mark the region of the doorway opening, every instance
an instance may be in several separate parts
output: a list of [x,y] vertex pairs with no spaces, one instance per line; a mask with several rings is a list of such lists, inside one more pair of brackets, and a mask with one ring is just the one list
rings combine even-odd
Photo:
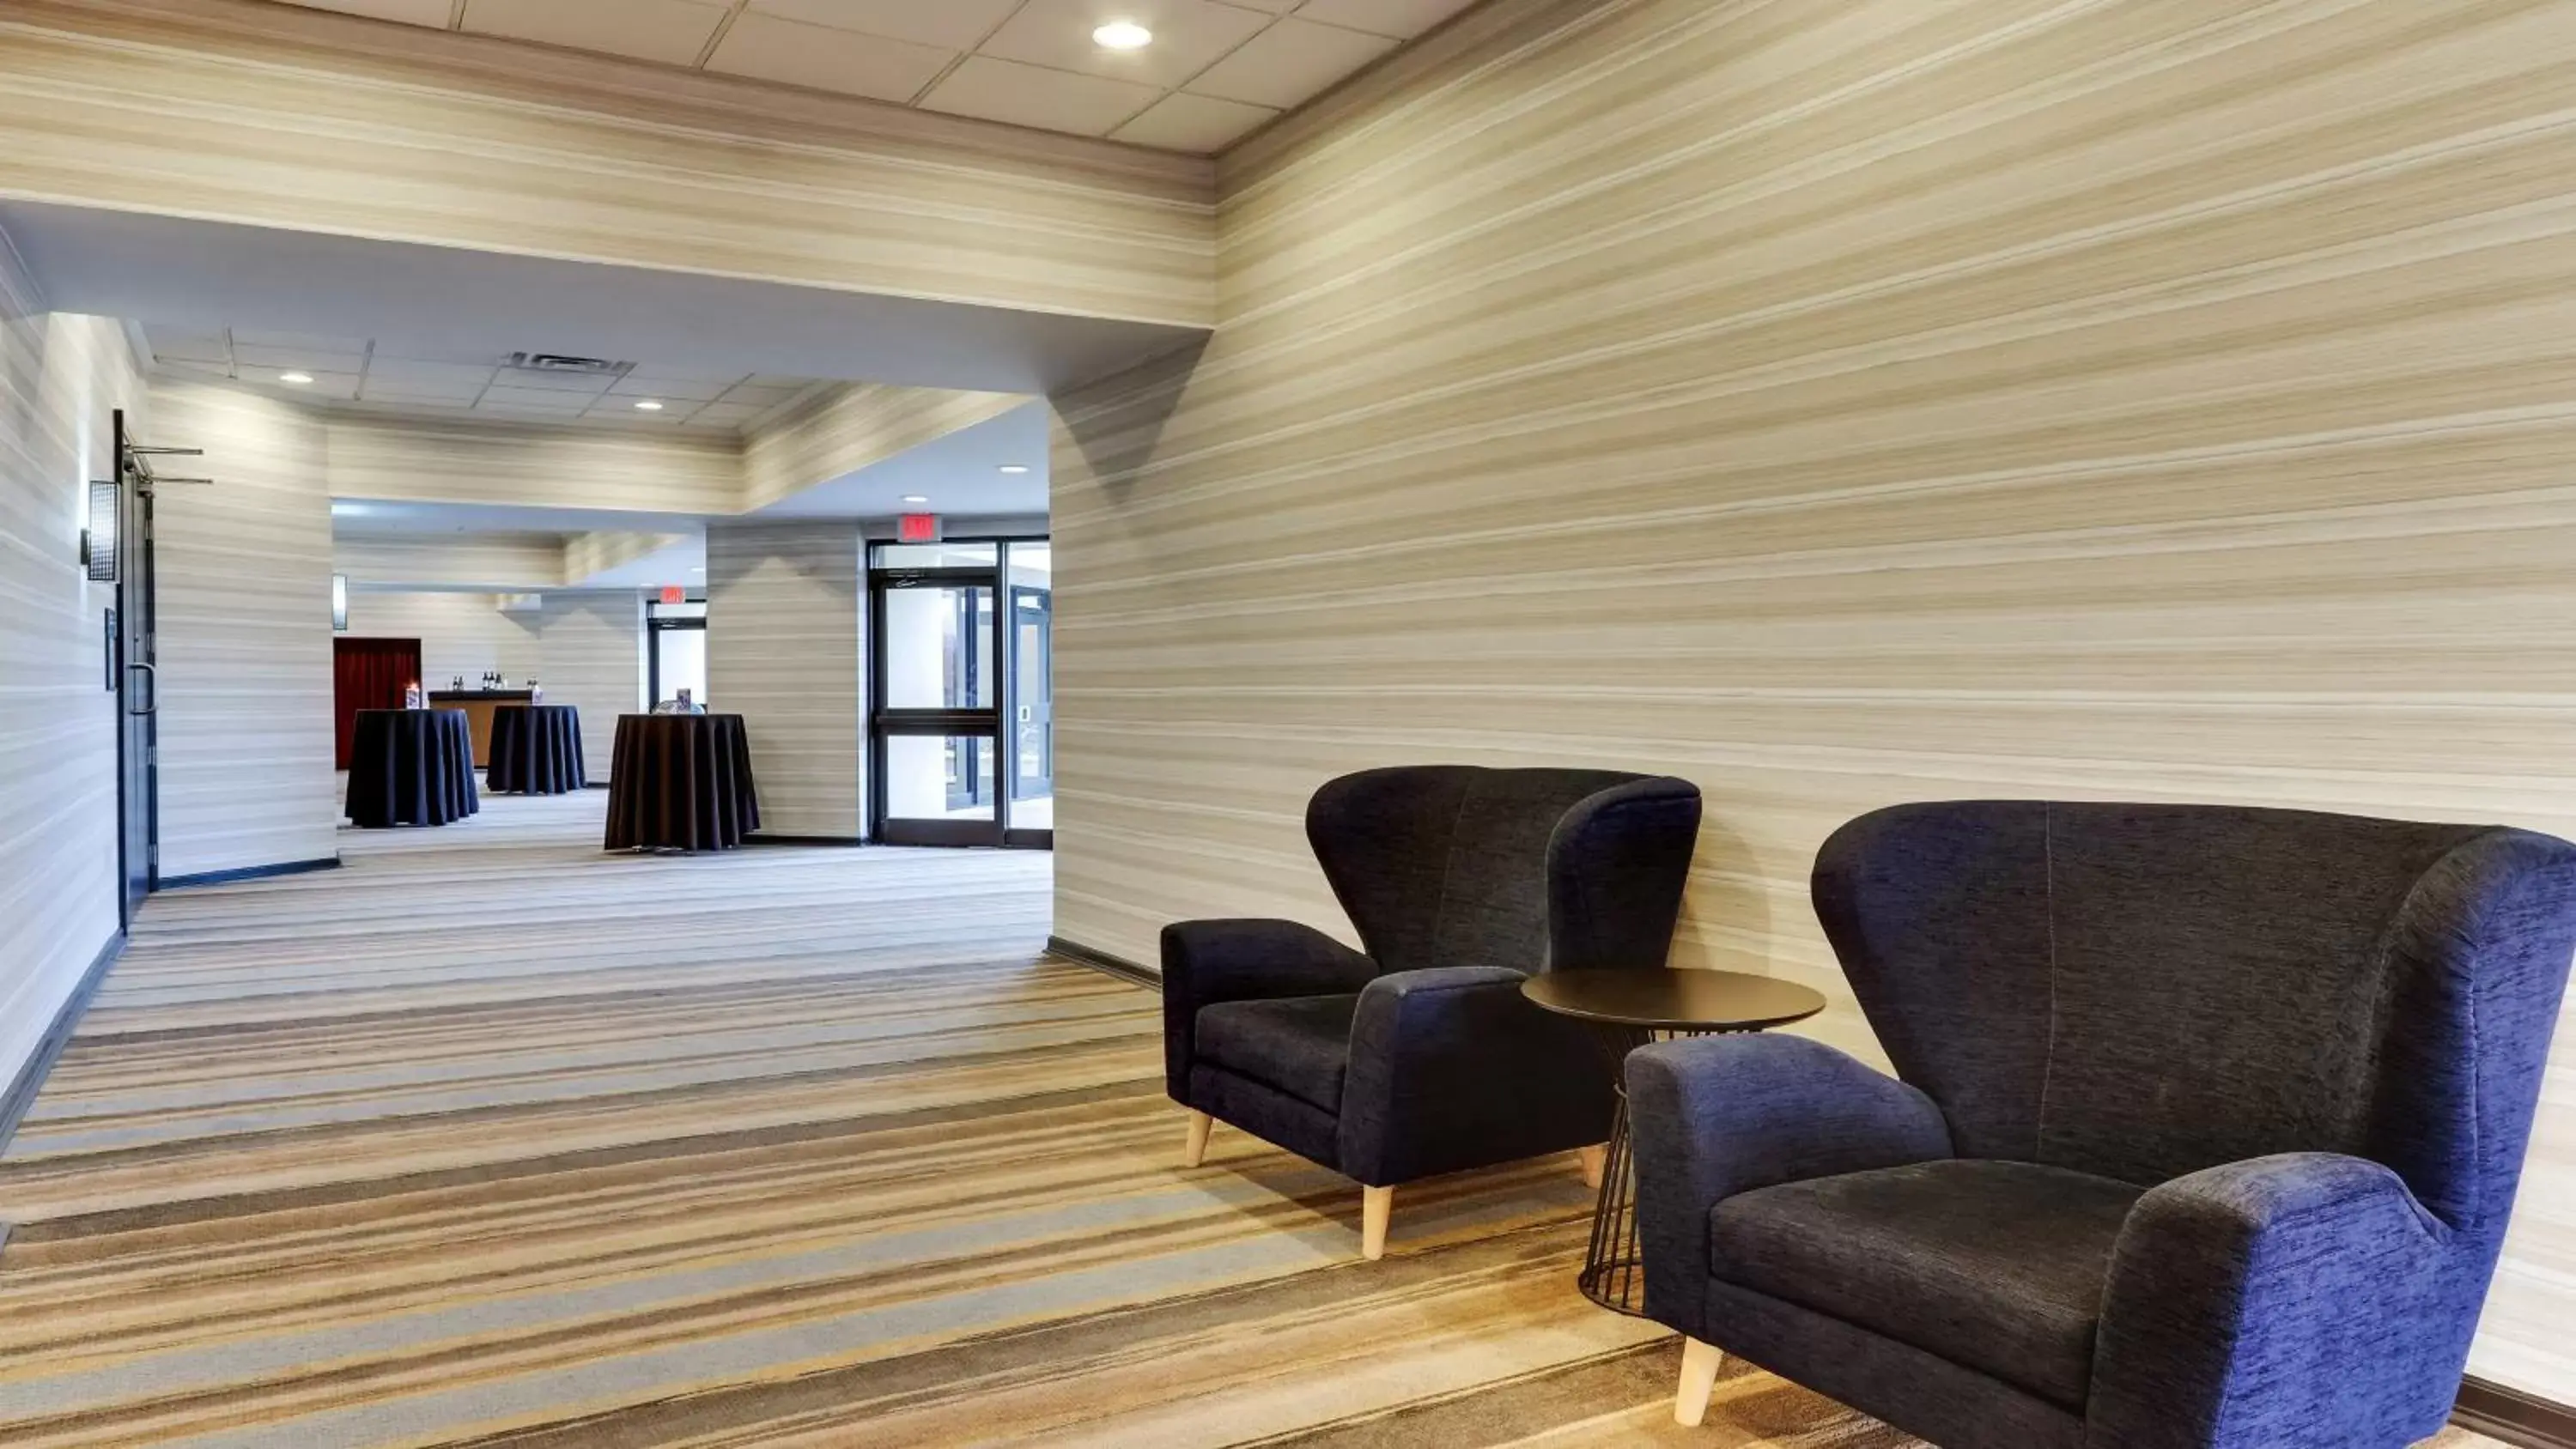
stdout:
[[1053,630],[1051,548],[1043,538],[1004,538],[911,545],[874,545],[870,553],[871,699],[869,766],[871,837],[893,844],[1051,848],[1055,746],[1052,707]]

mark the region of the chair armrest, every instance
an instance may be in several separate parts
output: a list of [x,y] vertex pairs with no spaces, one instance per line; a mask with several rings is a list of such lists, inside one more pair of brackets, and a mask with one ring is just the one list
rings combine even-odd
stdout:
[[2463,1275],[2451,1230],[2421,1206],[2396,1173],[2376,1162],[2330,1153],[2291,1153],[2221,1165],[2166,1182],[2147,1192],[2129,1213],[2114,1248],[2096,1346],[2087,1442],[2124,1449],[2212,1446],[2399,1445],[2436,1433],[2454,1398],[2485,1283],[2485,1269]]
[[1952,1157],[1949,1128],[1937,1105],[1921,1091],[1819,1042],[1781,1034],[1732,1034],[1674,1040],[1631,1052],[1625,1068],[1648,1315],[1697,1338],[1710,1268],[1709,1215],[1718,1202],[1737,1193],[1789,1182]]
[[1279,919],[1213,919],[1174,923],[1163,928],[1160,940],[1167,1091],[1185,1104],[1199,1008],[1218,1002],[1357,992],[1378,973],[1374,959],[1301,922]]
[[1339,1124],[1340,1170],[1369,1185],[1388,1186],[1416,1178],[1570,1148],[1606,1137],[1610,1105],[1606,1068],[1575,1024],[1531,1004],[1521,994],[1524,973],[1500,967],[1450,967],[1388,973],[1362,989],[1354,1021]]

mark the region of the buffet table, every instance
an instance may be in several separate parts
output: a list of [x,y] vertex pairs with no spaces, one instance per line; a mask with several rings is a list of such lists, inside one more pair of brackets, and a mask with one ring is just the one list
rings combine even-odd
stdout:
[[467,715],[460,710],[358,710],[345,810],[352,823],[364,828],[387,828],[399,825],[441,826],[479,811]]
[[485,757],[487,790],[528,794],[561,794],[587,787],[577,707],[566,705],[504,705],[493,710],[490,745]]
[[743,720],[739,714],[631,715],[620,716],[614,749],[604,848],[613,851],[641,849],[704,851],[734,848],[760,824]]

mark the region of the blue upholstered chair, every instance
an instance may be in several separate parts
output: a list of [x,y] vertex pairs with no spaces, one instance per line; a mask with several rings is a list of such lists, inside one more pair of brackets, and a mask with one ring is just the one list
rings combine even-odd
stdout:
[[2245,809],[1990,802],[1905,806],[1856,819],[1824,845],[1813,874],[1815,906],[1897,1078],[1809,1040],[1773,1035],[1676,1041],[1635,1052],[1628,1065],[1649,1315],[1689,1336],[1676,1417],[1697,1423],[1725,1350],[1950,1449],[2359,1449],[2410,1444],[2439,1430],[2452,1403],[2513,1200],[2576,931],[2576,846],[2525,832]]
[[1363,1183],[1363,1254],[1382,1255],[1393,1187],[1417,1178],[1602,1143],[1613,1104],[1599,1053],[1573,1024],[1528,1004],[1517,990],[1527,972],[1664,965],[1697,834],[1700,794],[1688,781],[1601,771],[1443,767],[1382,768],[1329,781],[1309,802],[1308,840],[1368,951],[1355,951],[1314,928],[1286,920],[1204,920],[1171,925],[1161,935],[1168,1093],[1191,1112],[1187,1162],[1200,1165],[1212,1120],[1222,1120]]

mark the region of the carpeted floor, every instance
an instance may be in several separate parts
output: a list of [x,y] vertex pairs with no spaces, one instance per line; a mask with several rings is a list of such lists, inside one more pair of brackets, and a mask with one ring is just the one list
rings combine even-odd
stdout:
[[158,897],[0,1166],[0,1218],[18,1225],[0,1262],[0,1443],[11,1445],[923,1446],[1004,1443],[1158,1446],[1782,1446],[1893,1449],[1913,1441],[1758,1372],[1730,1373],[1703,1430],[1668,1423],[1676,1343],[1654,1327],[1592,1309],[1570,1286],[1588,1200],[1570,1158],[1455,1178],[1401,1192],[1389,1259],[1357,1261],[1354,1186],[1225,1129],[1206,1168],[1180,1170],[1181,1115],[1161,1096],[1153,996],[1042,954],[1050,860],[1028,853],[760,849],[700,859],[601,855],[599,792],[550,801],[487,797],[485,814],[447,830],[343,834],[346,870]]

